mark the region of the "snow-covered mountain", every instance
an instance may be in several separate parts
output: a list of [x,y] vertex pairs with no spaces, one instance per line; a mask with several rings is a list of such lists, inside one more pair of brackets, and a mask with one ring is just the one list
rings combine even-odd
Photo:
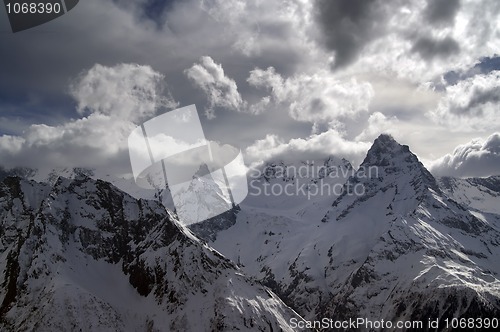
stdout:
[[[440,186],[448,195],[461,204],[474,210],[489,213],[500,214],[500,175],[484,178],[470,178],[464,179],[449,177],[445,177],[437,178]],[[500,164],[499,166],[499,174],[500,172]]]
[[334,156],[325,159],[307,160],[281,160],[265,162],[250,169],[248,173],[248,184],[249,188],[247,197],[239,205],[224,213],[203,222],[187,226],[205,240],[214,241],[219,232],[233,226],[238,215],[241,219],[245,214],[256,215],[263,215],[265,220],[269,217],[281,219],[300,220],[321,219],[331,206],[332,198],[342,193],[343,185],[348,177],[354,174],[354,169],[348,161]]
[[134,198],[106,182],[79,175],[72,179],[59,178],[51,185],[8,176],[0,184],[0,330],[5,331],[232,331],[236,330],[261,331],[293,331],[289,320],[301,318],[269,290],[245,275],[236,265],[199,240],[188,230],[176,221],[174,215],[157,202]]
[[314,219],[323,215],[331,204],[332,198],[340,194],[344,184],[348,177],[354,174],[354,169],[348,161],[334,156],[331,156],[325,159],[309,160],[281,160],[267,162],[250,170],[249,175],[249,193],[241,205],[247,208],[262,211],[271,214],[303,219]]
[[[6,177],[0,187],[0,304],[1,329],[10,330],[73,330],[166,330],[292,330],[291,317],[299,318],[292,309],[307,319],[333,318],[337,320],[362,317],[378,320],[422,320],[458,317],[498,317],[500,313],[500,248],[499,177],[475,179],[434,178],[407,147],[399,144],[390,136],[380,135],[357,171],[345,160],[334,157],[323,160],[283,160],[265,163],[249,173],[249,195],[239,206],[207,221],[189,226],[193,232],[208,241],[209,247],[176,221],[175,214],[164,208],[172,202],[163,197],[163,190],[141,190],[129,179],[103,176],[131,196],[97,178],[104,177],[89,170],[75,169],[54,172],[45,184],[7,176],[13,174],[1,169],[0,178]],[[30,179],[37,176],[34,170],[18,169],[16,175]],[[270,287],[280,298],[258,283]]]
[[22,167],[15,167],[10,169],[6,169],[0,166],[0,180],[10,177],[18,177],[27,180],[33,180],[37,182],[46,183],[54,185],[60,177],[70,179],[74,179],[79,176],[86,176],[95,180],[102,180],[110,183],[119,189],[137,199],[155,200],[160,202],[168,209],[174,211],[175,209],[171,195],[168,188],[160,188],[146,189],[137,185],[131,174],[125,175],[116,175],[106,171],[82,167],[61,167],[53,169],[49,172],[42,172],[37,169]]
[[260,206],[255,202],[242,206],[226,229],[218,231],[211,239],[210,244],[222,253],[242,266],[243,270],[261,280],[275,291],[289,305],[307,319],[330,317],[337,319],[365,317],[377,320],[422,320],[461,317],[498,317],[500,313],[500,264],[497,258],[500,253],[500,219],[485,218],[457,202],[440,188],[436,180],[425,168],[407,146],[398,144],[391,136],[381,135],[374,143],[359,169],[345,183],[340,196],[330,195],[329,203],[320,217],[313,214],[282,213],[269,203],[278,202],[280,206],[296,206],[298,211],[304,209],[294,197],[270,197]]

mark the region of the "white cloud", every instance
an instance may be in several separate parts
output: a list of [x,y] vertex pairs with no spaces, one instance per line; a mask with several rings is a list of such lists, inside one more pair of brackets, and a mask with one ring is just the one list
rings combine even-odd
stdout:
[[304,160],[311,160],[332,155],[345,158],[352,162],[355,165],[359,165],[370,147],[372,143],[364,142],[354,142],[346,140],[336,129],[331,129],[327,131],[319,134],[314,134],[306,138],[298,138],[292,139],[287,142],[275,135],[269,134],[263,139],[256,141],[245,150],[246,161],[258,163],[265,160],[297,158]]
[[0,151],[5,151],[8,153],[18,153],[21,149],[24,143],[25,143],[25,139],[21,137],[14,136],[8,135],[2,135],[4,136],[0,136]]
[[206,110],[207,118],[214,118],[214,107],[221,107],[229,110],[242,111],[246,108],[246,104],[242,99],[237,86],[234,80],[226,76],[221,65],[214,62],[212,58],[208,56],[204,56],[200,58],[200,63],[196,63],[190,68],[184,71],[188,78],[206,94],[208,101],[208,107]]
[[476,75],[459,82],[454,85],[448,86],[436,109],[429,112],[428,116],[436,122],[453,130],[475,131],[480,130],[493,130],[499,128],[498,119],[500,115],[500,71],[493,71],[487,74],[482,74]]
[[278,104],[283,104],[288,110],[291,117],[298,121],[312,122],[321,121],[330,121],[345,116],[351,117],[361,112],[366,112],[373,94],[373,90],[370,84],[365,82],[359,83],[353,78],[346,81],[341,81],[333,77],[330,72],[324,71],[311,75],[303,74],[296,75],[286,79],[276,72],[272,66],[264,70],[258,68],[251,71],[248,81],[252,86],[265,88],[270,90],[272,99]]
[[253,104],[250,104],[248,108],[249,112],[256,115],[265,112],[266,109],[268,109],[271,103],[271,99],[270,96],[266,96],[262,98],[261,99],[261,100]]
[[430,169],[433,174],[440,176],[475,177],[483,177],[493,175],[500,175],[500,133],[494,133],[485,140],[478,138],[467,143],[456,147],[452,154],[447,154],[435,161],[430,165]]
[[169,96],[165,96],[165,88],[164,75],[154,71],[150,66],[131,64],[121,64],[111,67],[107,67],[96,64],[73,83],[70,88],[71,94],[78,101],[77,111],[82,115],[87,111],[93,113],[116,117],[136,122],[152,116],[160,107],[175,108],[178,104]]
[[398,133],[397,126],[399,120],[395,117],[387,117],[383,114],[379,112],[374,112],[368,119],[368,126],[354,139],[357,141],[372,141],[382,133],[388,133],[394,135]]
[[[139,120],[153,116],[159,108],[176,106],[167,91],[162,91],[164,76],[148,67],[129,64],[120,64],[113,67],[95,66],[83,73],[71,86],[71,92],[77,101],[80,113],[88,112],[88,115],[81,118],[67,121],[58,125],[35,124],[30,126],[19,136],[0,136],[0,159],[5,167],[23,166],[37,168],[46,173],[55,168],[64,167],[86,167],[99,168],[104,171],[123,173],[130,172],[130,164],[128,156],[127,139]],[[167,96],[159,94],[165,92]]]

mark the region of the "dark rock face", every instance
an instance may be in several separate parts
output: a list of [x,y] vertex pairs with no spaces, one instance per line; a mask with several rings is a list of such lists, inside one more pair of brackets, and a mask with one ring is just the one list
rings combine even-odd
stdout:
[[205,221],[189,225],[189,229],[194,233],[201,239],[208,242],[216,240],[217,233],[227,229],[234,225],[236,221],[237,214],[240,210],[240,206],[235,206],[234,208],[223,213],[219,215],[206,220]]
[[481,185],[500,195],[500,175],[496,175],[498,176],[493,176],[486,178],[474,178],[470,180],[471,183],[477,185]]

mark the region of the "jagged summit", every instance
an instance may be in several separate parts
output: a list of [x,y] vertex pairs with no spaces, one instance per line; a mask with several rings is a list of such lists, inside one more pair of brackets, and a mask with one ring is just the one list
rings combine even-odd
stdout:
[[199,168],[192,177],[192,179],[195,179],[210,174],[210,171],[208,166],[206,163],[202,163]]
[[422,190],[429,188],[437,192],[441,192],[435,179],[420,161],[416,155],[410,151],[409,146],[400,144],[390,135],[386,134],[381,134],[374,142],[363,162],[360,167],[361,170],[375,166],[378,168],[380,177],[386,177],[390,174],[400,175],[405,174],[414,177],[418,177],[417,181],[410,181],[416,185],[423,185]]
[[375,139],[372,148],[383,148],[392,150],[395,149],[402,147],[402,145],[397,142],[392,135],[384,133],[382,133]]
[[433,177],[431,175],[420,161],[416,155],[411,152],[409,146],[400,144],[389,134],[381,134],[374,142],[368,152],[360,168],[374,166],[386,168],[393,167],[399,167],[399,168],[411,166],[417,167],[428,176]]
[[[387,134],[381,134],[374,142],[372,146],[369,150],[365,159],[361,165],[368,166],[386,166],[390,164],[392,159],[397,155],[406,154],[410,152],[408,146],[399,144],[391,135]],[[409,153],[414,157],[417,158],[413,154]]]
[[[383,215],[376,218],[380,228],[386,227],[384,220],[393,222],[411,216],[425,219],[432,215],[431,220],[469,233],[479,234],[488,230],[480,221],[442,191],[436,180],[406,145],[402,145],[395,141],[393,137],[384,134],[379,136],[374,142],[360,168],[353,177],[349,178],[344,187],[344,191],[334,202],[331,209],[325,215],[322,222],[333,221],[357,219],[356,214],[352,215],[353,211],[358,211],[362,209],[373,209],[376,205],[376,210]],[[371,206],[370,202],[378,202]]]
[[[399,144],[392,136],[383,133],[374,142],[357,172],[345,183],[343,193],[333,202],[333,209],[329,211],[323,220],[326,221],[333,216],[337,219],[343,218],[357,205],[371,197],[385,195],[389,201],[387,204],[392,213],[405,214],[416,209],[418,205],[435,194],[441,195],[442,193],[435,179],[432,175],[419,160],[417,156],[411,152],[408,146]],[[405,202],[398,211],[392,211],[395,202]]]

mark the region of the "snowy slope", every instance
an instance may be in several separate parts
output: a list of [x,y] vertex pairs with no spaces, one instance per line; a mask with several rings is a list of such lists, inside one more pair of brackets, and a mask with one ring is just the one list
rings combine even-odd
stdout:
[[[368,317],[374,319],[420,319],[454,317],[498,316],[500,312],[500,265],[497,258],[500,253],[500,236],[498,220],[480,218],[452,199],[440,189],[436,181],[406,146],[400,145],[391,136],[381,135],[374,143],[357,173],[346,182],[344,192],[338,197],[331,197],[326,213],[319,217],[304,217],[296,213],[284,213],[265,204],[242,204],[233,224],[216,234],[211,243],[218,250],[242,266],[245,271],[266,283],[287,303],[308,319],[327,317],[343,318]],[[363,186],[364,192],[353,193],[349,188]],[[282,197],[274,199],[284,206],[291,204]],[[290,205],[300,206],[299,201]],[[367,169],[376,170],[368,174]]]
[[291,331],[290,319],[298,316],[270,291],[246,276],[231,262],[193,236],[190,231],[177,223],[173,215],[157,202],[135,199],[106,182],[80,175],[71,180],[60,178],[52,185],[8,177],[0,185],[0,330],[5,331],[232,331],[237,329],[252,331]]
[[341,193],[343,185],[349,176],[353,175],[355,170],[347,160],[338,158],[333,155],[323,160],[283,160],[267,162],[260,166],[253,169],[249,172],[249,192],[247,197],[240,205],[252,209],[256,209],[269,214],[301,219],[316,219],[324,214],[332,203],[332,198],[337,196]]
[[[474,210],[490,213],[500,214],[500,175],[484,178],[470,178],[464,179],[449,177],[445,177],[437,178],[440,186],[448,195],[458,202],[465,206]],[[500,164],[499,166],[499,174],[500,172]]]
[[[324,219],[328,223],[360,225],[351,230],[356,237],[344,243],[344,247],[352,248],[357,243],[365,243],[365,247],[354,255],[362,264],[355,269],[321,312],[384,318],[393,320],[456,317],[498,316],[500,308],[500,265],[495,257],[500,253],[500,234],[496,225],[492,225],[470,213],[440,190],[435,180],[406,146],[401,146],[390,137],[384,135],[377,139],[364,161],[365,166],[378,166],[380,171],[378,179],[350,179],[366,183],[367,193],[360,197],[340,197]],[[367,231],[362,228],[371,218],[373,227]],[[339,259],[333,254],[334,265],[330,273],[335,275],[335,261]],[[373,218],[372,212],[386,214]],[[347,261],[340,255],[342,263]]]
[[[205,240],[214,241],[218,233],[234,225],[237,217],[244,218],[246,214],[262,216],[263,220],[270,219],[283,219],[287,222],[297,222],[315,220],[321,219],[328,210],[331,205],[332,200],[342,192],[343,185],[349,176],[353,175],[355,171],[352,166],[347,160],[338,158],[333,155],[325,159],[311,160],[280,160],[266,162],[251,169],[248,173],[248,184],[249,188],[247,197],[235,208],[220,215],[200,223],[187,226]],[[262,225],[266,230],[271,231],[271,226]]]

